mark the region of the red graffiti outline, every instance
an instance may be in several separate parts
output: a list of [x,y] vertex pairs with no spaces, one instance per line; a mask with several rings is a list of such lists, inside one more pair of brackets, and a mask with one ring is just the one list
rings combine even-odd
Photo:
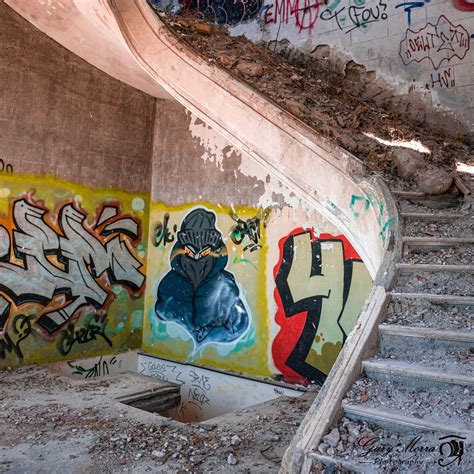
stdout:
[[457,10],[464,11],[474,11],[474,3],[469,2],[465,0],[453,0],[453,5]]
[[[276,2],[271,4],[265,9],[264,18],[265,24],[277,24],[277,18],[280,17],[280,24],[283,23],[288,24],[290,17],[295,16],[295,24],[300,34],[302,30],[307,30],[312,31],[319,16],[319,10],[321,5],[325,3],[315,0],[276,0]],[[303,24],[309,15],[309,21],[307,21],[307,25]],[[270,14],[271,10],[274,13],[270,19]],[[300,2],[304,2],[304,6],[300,6]]]
[[[277,307],[277,311],[275,315],[275,322],[281,327],[274,339],[271,350],[274,364],[282,374],[286,382],[291,383],[298,383],[309,384],[310,382],[292,369],[287,366],[286,362],[295,345],[300,338],[304,327],[307,315],[306,311],[294,315],[289,318],[286,316],[278,289],[275,284],[274,293],[274,297]],[[284,245],[287,239],[292,236],[307,232],[311,233],[312,241],[319,241],[329,240],[333,241],[337,239],[342,241],[343,245],[345,260],[362,260],[358,254],[345,236],[322,233],[318,238],[314,228],[305,228],[301,227],[293,230],[279,241],[279,259],[273,270],[273,277],[276,278],[281,266],[284,249]]]

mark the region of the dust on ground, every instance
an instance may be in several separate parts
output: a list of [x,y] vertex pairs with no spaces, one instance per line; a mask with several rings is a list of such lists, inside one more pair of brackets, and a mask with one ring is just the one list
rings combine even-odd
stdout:
[[[282,55],[268,47],[255,44],[244,36],[230,36],[227,27],[206,23],[195,14],[185,11],[177,15],[156,11],[164,23],[211,64],[219,65],[313,128],[317,133],[332,140],[365,162],[370,170],[380,173],[399,187],[417,188],[412,179],[399,179],[391,152],[394,147],[381,143],[367,134],[389,141],[418,141],[430,150],[431,154],[419,154],[421,167],[454,171],[456,162],[470,163],[474,159],[470,154],[470,133],[450,133],[436,128],[436,114],[427,110],[417,97],[413,96],[413,103],[396,96],[376,80],[374,72],[367,72],[364,67],[349,61],[342,71],[334,67],[334,63],[327,59],[331,52],[325,51],[317,57],[307,56],[303,64],[291,63]],[[444,118],[439,121],[447,120],[453,122],[453,118]]]
[[86,472],[90,473],[143,472],[248,472],[271,473],[278,472],[282,457],[317,392],[308,392],[297,398],[283,397],[201,423],[185,424],[118,403],[111,395],[120,381],[120,376],[77,383],[53,373],[42,367],[31,367],[0,371],[1,394],[0,399],[0,472],[16,473],[25,472],[43,473]]

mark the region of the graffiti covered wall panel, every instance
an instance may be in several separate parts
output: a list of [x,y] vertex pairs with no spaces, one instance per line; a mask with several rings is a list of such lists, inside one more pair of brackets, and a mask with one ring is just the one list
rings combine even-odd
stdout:
[[139,347],[141,334],[145,273],[143,262],[146,253],[145,238],[142,234],[142,221],[147,222],[145,217],[146,197],[112,190],[96,190],[72,183],[65,183],[51,178],[17,177],[2,176],[0,232],[0,363],[9,365],[51,362],[64,357],[90,355]]
[[260,377],[271,377],[297,383],[323,382],[355,323],[371,287],[372,282],[365,266],[347,239],[317,213],[312,213],[311,219],[321,231],[318,235],[313,228],[294,228],[294,221],[307,222],[306,211],[289,209],[227,208],[206,204],[176,207],[153,206],[150,222],[150,239],[148,260],[149,280],[155,282],[147,287],[144,336],[144,348],[148,353],[176,360],[229,370]]
[[274,269],[276,286],[275,297],[277,304],[276,322],[282,328],[273,341],[272,350],[274,362],[287,381],[308,381],[322,383],[329,372],[349,333],[353,328],[371,286],[371,278],[356,252],[344,236],[325,234],[316,235],[313,229],[296,229],[280,241],[280,260]]
[[[272,50],[277,50],[291,59],[296,58],[304,60],[305,55],[318,54],[318,46],[332,47],[331,59],[335,51],[345,59],[351,59],[382,77],[404,94],[417,91],[430,102],[456,111],[460,119],[467,122],[468,127],[473,125],[474,87],[472,41],[474,37],[474,3],[470,0],[424,0],[418,1],[354,0],[267,0],[256,2],[193,2],[174,0],[175,12],[183,9],[199,11],[204,18],[230,27],[231,34],[236,36],[242,34],[255,41],[268,43]],[[166,0],[149,0],[165,8],[170,2]],[[218,10],[223,13],[219,15],[211,13]]]
[[151,239],[148,256],[149,280],[155,283],[147,285],[144,336],[144,347],[149,353],[178,360],[225,369],[229,369],[257,376],[270,376],[266,348],[268,344],[268,324],[265,281],[265,230],[268,213],[260,209],[237,207],[233,209],[206,203],[197,205],[170,207],[154,205],[150,217]]

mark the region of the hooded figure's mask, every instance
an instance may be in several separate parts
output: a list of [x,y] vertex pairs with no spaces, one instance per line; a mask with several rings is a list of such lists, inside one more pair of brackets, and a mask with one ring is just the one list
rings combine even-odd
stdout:
[[212,269],[214,262],[214,257],[211,253],[219,252],[223,245],[222,236],[215,226],[216,218],[214,214],[203,209],[196,209],[188,214],[183,220],[180,231],[178,233],[178,239],[184,249],[184,254],[181,258],[181,267],[192,283],[195,290],[203,280],[204,281]]

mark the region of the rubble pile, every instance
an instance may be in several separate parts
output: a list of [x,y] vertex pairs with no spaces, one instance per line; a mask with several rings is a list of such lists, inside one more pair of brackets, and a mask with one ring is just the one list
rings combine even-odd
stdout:
[[[308,56],[304,62],[292,63],[272,45],[258,45],[242,36],[231,37],[226,27],[205,22],[194,14],[184,11],[177,15],[158,11],[159,16],[182,40],[186,42],[210,63],[224,68],[240,80],[246,82],[268,98],[310,126],[321,135],[332,140],[364,161],[370,169],[380,173],[400,187],[416,189],[433,194],[440,194],[457,191],[452,184],[456,161],[470,163],[470,153],[469,137],[442,132],[434,127],[432,118],[413,97],[413,104],[396,99],[375,80],[373,72],[367,72],[364,67],[350,61],[338,70],[329,59],[330,51]],[[427,148],[420,151],[398,147],[400,141],[407,142],[415,141]],[[394,142],[388,145],[378,140]]]

